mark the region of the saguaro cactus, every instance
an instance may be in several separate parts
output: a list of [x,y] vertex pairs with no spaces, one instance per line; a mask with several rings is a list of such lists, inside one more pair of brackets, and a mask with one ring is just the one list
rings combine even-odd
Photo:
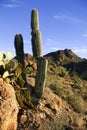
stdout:
[[35,82],[35,90],[34,88],[35,95],[37,95],[39,97],[43,94],[44,90],[45,83],[46,79],[47,69],[47,63],[48,65],[47,59],[46,59],[43,57],[39,57],[37,60],[37,72]]
[[35,82],[34,92],[36,96],[37,95],[39,97],[43,94],[44,90],[45,83],[47,70],[47,61],[46,59],[42,57],[42,47],[41,34],[39,30],[39,22],[38,18],[39,20],[38,11],[35,9],[33,9],[31,13],[31,27],[32,31],[31,33],[32,37],[31,42],[32,40],[32,47],[33,55],[37,60],[37,70]]
[[[24,50],[23,43],[23,39],[21,34],[16,34],[14,41],[14,44],[16,52],[16,56],[19,63],[22,64],[23,68],[24,66]],[[22,77],[24,80],[26,84],[26,76],[23,72],[22,75]]]
[[42,47],[41,34],[39,30],[39,23],[38,18],[39,20],[38,11],[35,9],[33,9],[31,13],[31,26],[32,32],[31,33],[32,37],[31,42],[32,40],[32,47],[33,55],[35,58],[43,56],[42,55]]
[[18,62],[22,64],[24,68],[24,50],[23,43],[23,39],[21,34],[16,34],[14,41],[15,51],[16,49],[16,54]]

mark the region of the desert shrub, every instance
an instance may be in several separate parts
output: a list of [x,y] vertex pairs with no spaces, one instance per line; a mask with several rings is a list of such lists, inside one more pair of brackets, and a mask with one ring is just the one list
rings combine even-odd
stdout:
[[52,119],[50,122],[45,121],[47,122],[43,122],[43,128],[41,129],[46,130],[66,130],[65,127],[65,126],[64,122],[60,122],[57,118]]
[[47,88],[48,87],[52,84],[54,83],[57,78],[56,75],[52,74],[47,74],[46,83]]
[[55,94],[59,95],[60,96],[65,98],[66,96],[66,92],[64,88],[62,87],[61,83],[57,83],[59,82],[52,84],[49,86]]
[[81,92],[82,88],[82,82],[80,78],[76,78],[75,80],[74,78],[74,84],[71,85],[71,87],[75,89],[79,89]]
[[80,113],[84,113],[86,111],[87,105],[87,104],[80,95],[76,95],[75,93],[75,95],[71,95],[67,96],[67,100],[69,104],[73,107],[76,112]]
[[65,68],[62,66],[57,66],[53,68],[53,71],[55,75],[59,75],[60,77],[64,77],[66,74],[67,73],[66,68]]
[[77,89],[81,90],[82,88],[82,84],[78,83],[80,82],[75,82],[75,83],[71,85],[71,87]]
[[59,124],[58,122],[54,122],[54,124],[52,121],[52,125],[51,123],[48,129],[49,130],[65,130],[65,126],[64,128],[63,124]]

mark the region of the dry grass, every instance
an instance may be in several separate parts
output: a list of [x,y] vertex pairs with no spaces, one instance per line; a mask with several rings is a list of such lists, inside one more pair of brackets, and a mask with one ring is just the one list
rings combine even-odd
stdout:
[[81,113],[85,113],[87,110],[87,102],[85,102],[81,96],[76,94],[75,95],[71,95],[67,96],[67,100],[69,104],[73,107],[75,111]]

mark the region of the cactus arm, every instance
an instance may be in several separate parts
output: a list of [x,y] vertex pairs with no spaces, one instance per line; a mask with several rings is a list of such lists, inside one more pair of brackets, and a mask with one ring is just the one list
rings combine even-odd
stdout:
[[33,55],[36,59],[37,58],[42,56],[42,47],[41,34],[39,30],[39,20],[38,11],[35,9],[33,9],[31,13],[31,26],[32,32],[31,30],[32,40],[31,38],[32,46]]

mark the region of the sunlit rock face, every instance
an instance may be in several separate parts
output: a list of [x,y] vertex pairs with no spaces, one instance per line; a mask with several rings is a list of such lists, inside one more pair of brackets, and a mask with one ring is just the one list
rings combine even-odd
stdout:
[[7,84],[7,83],[3,81],[4,80],[0,78],[0,130],[16,130],[17,128],[17,122],[18,108],[18,104],[16,100],[15,92],[13,88],[10,84]]

